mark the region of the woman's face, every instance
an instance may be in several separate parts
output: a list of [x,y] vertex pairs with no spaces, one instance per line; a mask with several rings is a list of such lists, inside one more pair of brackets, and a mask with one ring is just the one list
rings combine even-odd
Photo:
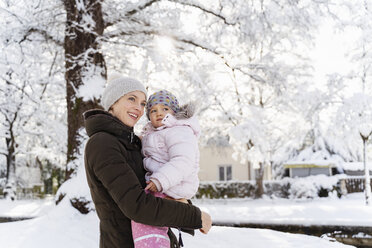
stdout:
[[144,93],[140,91],[134,91],[128,93],[123,96],[116,102],[112,105],[109,111],[112,115],[116,117],[120,120],[126,125],[130,127],[134,127],[134,126],[142,116],[144,113],[144,108],[146,104],[146,97]]

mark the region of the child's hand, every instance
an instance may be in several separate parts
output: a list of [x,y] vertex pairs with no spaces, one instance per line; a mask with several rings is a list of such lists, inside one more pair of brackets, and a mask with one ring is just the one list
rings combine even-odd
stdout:
[[155,184],[151,181],[147,181],[147,183],[146,181],[147,185],[145,189],[145,190],[149,190],[153,192],[158,192],[158,190]]

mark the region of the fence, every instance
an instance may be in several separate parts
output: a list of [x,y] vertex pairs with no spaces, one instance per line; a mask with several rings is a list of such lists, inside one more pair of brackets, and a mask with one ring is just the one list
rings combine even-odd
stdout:
[[[349,177],[342,179],[339,180],[342,182],[340,183],[345,185],[348,194],[349,193],[364,192],[365,184],[365,180],[364,176],[349,176]],[[372,178],[370,182],[372,188]]]

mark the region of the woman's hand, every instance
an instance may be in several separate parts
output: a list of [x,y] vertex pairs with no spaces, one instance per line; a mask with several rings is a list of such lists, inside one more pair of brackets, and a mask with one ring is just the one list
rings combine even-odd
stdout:
[[207,234],[211,228],[212,224],[212,220],[210,215],[207,213],[202,211],[201,214],[202,224],[202,228],[200,230],[202,233]]
[[146,181],[147,185],[145,189],[146,190],[148,190],[152,192],[158,192],[158,190],[155,184],[156,183],[154,183],[151,181],[147,181],[147,183]]
[[174,199],[177,201],[183,203],[188,204],[188,203],[187,199],[183,198],[179,198],[181,199]]
[[186,198],[175,199],[171,197],[167,196],[166,195],[165,199],[176,201],[183,203],[188,204],[188,202]]

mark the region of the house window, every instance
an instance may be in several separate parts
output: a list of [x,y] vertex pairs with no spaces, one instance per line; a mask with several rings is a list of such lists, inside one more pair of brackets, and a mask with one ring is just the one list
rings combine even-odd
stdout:
[[232,180],[232,166],[230,165],[220,165],[219,168],[219,180],[222,181],[227,181]]

